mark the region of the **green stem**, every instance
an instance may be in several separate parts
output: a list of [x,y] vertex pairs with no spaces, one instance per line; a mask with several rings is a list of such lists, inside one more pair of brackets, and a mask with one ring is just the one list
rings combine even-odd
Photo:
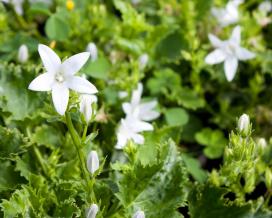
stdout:
[[82,137],[82,138],[83,143],[86,139],[86,136],[88,128],[88,124],[86,124],[85,123],[83,132]]
[[78,156],[80,163],[81,170],[84,178],[85,178],[86,184],[88,191],[88,197],[91,192],[89,184],[89,180],[84,163],[84,158],[82,154],[80,149],[81,145],[81,141],[77,132],[75,129],[70,116],[68,112],[66,114],[66,123],[70,134],[72,138],[74,144],[76,148]]
[[33,147],[34,151],[35,154],[37,159],[38,159],[39,164],[40,164],[43,171],[46,176],[49,177],[47,174],[48,171],[47,170],[46,166],[44,164],[44,160],[43,162],[42,156],[38,148],[34,145]]

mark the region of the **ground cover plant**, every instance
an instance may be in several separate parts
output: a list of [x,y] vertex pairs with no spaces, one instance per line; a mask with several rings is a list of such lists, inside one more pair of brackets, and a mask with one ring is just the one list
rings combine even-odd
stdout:
[[0,0],[0,217],[36,217],[45,218],[72,217],[103,218],[176,218],[181,217],[204,218],[272,218],[272,105],[271,101],[272,81],[272,45],[270,40],[272,31],[272,1],[264,0],[106,0]]

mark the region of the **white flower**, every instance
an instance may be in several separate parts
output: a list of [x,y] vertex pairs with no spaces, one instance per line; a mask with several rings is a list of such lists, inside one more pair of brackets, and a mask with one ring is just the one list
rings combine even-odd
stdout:
[[1,1],[5,3],[12,4],[16,13],[19,15],[23,15],[23,4],[24,0],[0,0]]
[[121,99],[127,97],[128,95],[129,94],[125,91],[119,91],[118,93],[118,97]]
[[149,58],[148,54],[144,53],[146,54],[144,54],[140,56],[138,61],[139,63],[139,68],[142,70],[145,68],[148,62]]
[[145,214],[144,211],[138,210],[133,216],[132,218],[145,218]]
[[154,111],[155,106],[156,108],[157,102],[158,101],[152,101],[141,103],[141,97],[143,90],[143,85],[140,83],[139,82],[137,89],[133,91],[131,101],[130,103],[127,102],[122,104],[123,109],[127,116],[133,116],[138,119],[141,120],[146,121],[150,121],[156,119],[160,114],[156,111]]
[[69,89],[76,91],[83,94],[93,94],[97,92],[96,87],[87,80],[81,77],[75,75],[82,67],[87,61],[90,55],[87,51],[73,56],[69,58],[62,63],[60,59],[56,53],[50,48],[44,45],[40,44],[38,48],[39,53],[41,57],[43,64],[47,72],[40,75],[31,82],[28,88],[35,91],[52,91],[52,97],[54,106],[56,110],[60,115],[64,115],[68,104],[69,96]]
[[28,47],[24,44],[22,44],[19,48],[18,52],[18,56],[17,58],[20,63],[25,63],[27,61],[29,56],[28,51]]
[[239,18],[239,13],[238,8],[241,3],[243,3],[243,0],[233,0],[228,2],[225,8],[215,8],[217,7],[212,8],[212,14],[217,20],[222,27],[224,27],[234,23],[238,22]]
[[153,126],[147,122],[141,121],[132,116],[127,116],[126,118],[121,120],[121,123],[118,129],[117,134],[117,143],[115,147],[117,149],[123,149],[126,145],[128,141],[128,140],[132,140],[137,144],[143,144],[144,142],[144,137],[140,134],[139,133],[143,131],[151,131],[153,130]]
[[238,123],[238,130],[242,133],[247,134],[250,128],[250,119],[248,115],[246,114],[244,114],[239,118]]
[[90,53],[90,57],[92,61],[93,61],[97,60],[98,52],[97,48],[95,44],[95,43],[92,42],[88,44],[87,47],[86,51]]
[[266,138],[259,138],[257,142],[258,145],[262,148],[263,148],[267,147],[267,143],[265,139]]
[[87,210],[86,214],[86,218],[95,218],[97,214],[99,209],[97,205],[96,204],[92,204],[88,210]]
[[88,156],[87,159],[87,168],[90,173],[93,174],[99,169],[99,160],[98,155],[96,151],[91,151]]
[[240,46],[240,39],[241,31],[240,26],[236,26],[233,31],[231,36],[229,40],[222,41],[212,34],[209,34],[209,39],[214,47],[216,48],[215,50],[206,56],[205,61],[206,63],[211,65],[216,64],[223,62],[224,62],[224,69],[226,77],[228,81],[232,81],[234,77],[237,70],[239,60],[246,60],[251,59],[255,57],[255,54],[244,48]]
[[271,2],[266,0],[267,1],[263,1],[258,7],[259,11],[260,11],[265,14],[266,14],[270,12],[271,12],[272,8],[272,3]]
[[84,94],[80,95],[80,111],[84,116],[87,123],[89,122],[91,118],[94,113],[92,108],[92,104],[96,102],[97,102],[97,97],[94,95],[93,95]]

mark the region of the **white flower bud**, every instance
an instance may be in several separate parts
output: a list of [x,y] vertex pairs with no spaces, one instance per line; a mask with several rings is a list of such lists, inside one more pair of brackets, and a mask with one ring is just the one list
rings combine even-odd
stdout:
[[97,205],[96,204],[92,204],[88,210],[87,210],[86,214],[86,218],[95,218],[97,214],[99,209]]
[[244,114],[239,118],[238,123],[238,129],[241,133],[248,134],[248,133],[250,126],[250,119],[248,115],[246,114]]
[[260,138],[257,143],[261,148],[265,148],[267,145],[267,143],[265,139],[264,138]]
[[148,62],[149,58],[148,54],[144,53],[146,54],[144,54],[140,56],[138,62],[139,60],[139,68],[142,70],[145,68]]
[[88,44],[86,51],[89,52],[90,52],[90,57],[92,61],[96,61],[98,56],[98,51],[96,46],[95,43],[92,42]]
[[99,169],[99,160],[98,155],[96,151],[91,151],[88,156],[87,159],[87,167],[88,171],[92,174]]
[[97,102],[97,97],[94,95],[92,95],[84,94],[80,96],[80,112],[84,115],[86,122],[89,122],[93,114],[92,104],[96,102]]
[[19,62],[21,63],[25,63],[28,59],[29,55],[28,53],[28,49],[26,45],[24,44],[22,44],[19,48],[18,53],[18,57],[17,57]]
[[133,215],[133,218],[145,218],[145,213],[143,211],[139,210]]

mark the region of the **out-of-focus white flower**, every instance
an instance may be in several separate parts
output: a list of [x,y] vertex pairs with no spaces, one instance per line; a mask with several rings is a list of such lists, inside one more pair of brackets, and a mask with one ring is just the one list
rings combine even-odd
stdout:
[[87,159],[87,168],[90,173],[93,174],[99,169],[99,160],[98,155],[96,151],[91,151],[88,156]]
[[117,149],[123,149],[126,145],[128,141],[128,140],[132,140],[137,144],[143,144],[144,142],[144,137],[140,134],[138,133],[145,131],[151,131],[153,130],[153,126],[147,122],[141,121],[131,116],[129,116],[124,119],[121,120],[121,123],[118,129],[117,134],[117,143],[115,147]]
[[146,54],[142,54],[139,58],[138,63],[139,61],[139,68],[142,70],[145,68],[148,62],[149,58],[148,54],[144,53]]
[[140,3],[142,1],[140,0],[131,0],[131,3],[134,5],[136,5]]
[[265,148],[267,146],[267,142],[266,142],[265,138],[259,138],[257,142],[257,146],[258,144],[261,148]]
[[147,121],[151,121],[159,117],[160,114],[156,111],[154,111],[155,106],[156,108],[157,102],[158,101],[152,101],[141,103],[141,98],[143,90],[143,86],[142,83],[139,83],[137,89],[133,91],[132,95],[131,102],[126,102],[122,104],[123,109],[127,116],[132,116],[140,120]]
[[87,210],[86,214],[86,218],[95,218],[99,210],[98,206],[96,204],[92,204],[88,210]]
[[134,214],[132,218],[145,218],[145,214],[144,211],[138,210],[140,211],[138,211]]
[[272,11],[272,3],[270,1],[266,0],[267,1],[263,1],[261,4],[260,3],[258,7],[259,11],[260,11],[265,14],[266,14]]
[[90,53],[90,57],[92,61],[98,60],[97,59],[98,55],[98,51],[96,46],[95,43],[91,42],[87,45],[86,51]]
[[239,118],[238,123],[238,130],[242,133],[247,134],[250,128],[250,119],[248,115],[246,114],[244,114]]
[[19,15],[23,15],[23,4],[24,0],[0,0],[1,1],[5,3],[12,4],[16,13]]
[[212,14],[217,20],[222,27],[229,26],[227,25],[233,24],[239,21],[239,13],[238,9],[239,5],[243,3],[245,1],[241,0],[232,0],[228,2],[225,8],[218,8],[216,7],[212,8]]
[[69,98],[69,89],[76,91],[83,94],[93,94],[98,92],[95,86],[87,80],[81,77],[75,75],[82,67],[87,61],[90,55],[88,52],[77,54],[69,58],[62,63],[60,59],[56,53],[52,49],[47,46],[40,44],[38,48],[39,53],[41,57],[43,64],[47,72],[40,75],[31,82],[28,88],[35,91],[52,91],[52,97],[54,106],[56,110],[60,115],[64,115],[68,104]]
[[228,81],[232,81],[236,73],[238,65],[238,61],[241,60],[246,60],[251,59],[255,57],[255,54],[244,48],[240,46],[241,36],[241,30],[239,26],[236,26],[233,31],[231,36],[230,39],[226,40],[227,41],[222,41],[214,35],[213,34],[209,34],[209,39],[212,44],[215,48],[215,50],[206,56],[205,61],[208,64],[212,65],[224,62],[224,69],[226,77]]
[[122,99],[128,96],[128,93],[125,91],[122,91],[118,92],[118,96],[121,100]]
[[23,44],[19,47],[18,54],[17,58],[20,63],[25,63],[28,59],[29,55],[28,51],[28,47],[24,44]]
[[97,97],[94,95],[93,95],[84,94],[80,95],[80,111],[84,116],[87,123],[90,121],[92,116],[95,112],[93,112],[92,105],[92,104],[97,102]]

